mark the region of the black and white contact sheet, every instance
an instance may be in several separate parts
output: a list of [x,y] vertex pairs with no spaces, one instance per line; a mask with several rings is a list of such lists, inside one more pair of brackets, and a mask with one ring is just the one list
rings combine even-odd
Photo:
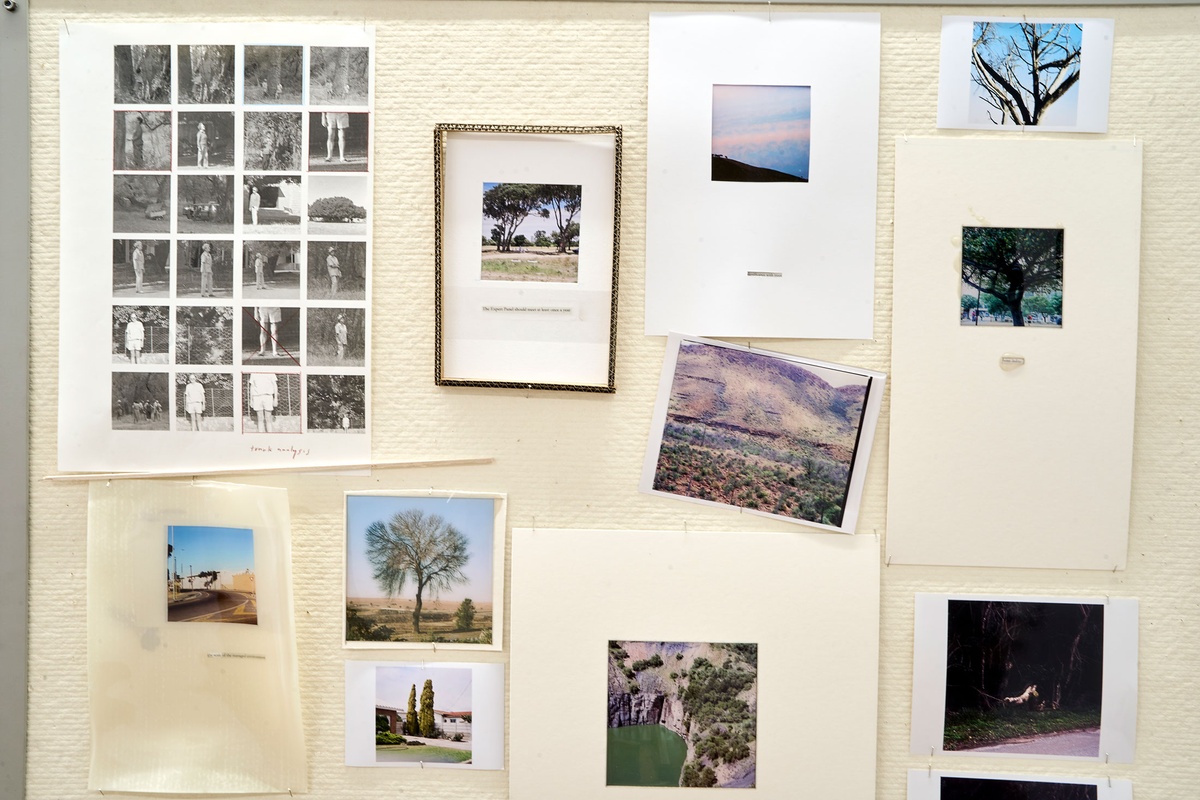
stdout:
[[[62,285],[59,425],[60,469],[154,471],[185,462],[198,470],[269,466],[278,459],[354,463],[369,460],[370,295],[374,30],[300,25],[157,25],[77,25],[62,30]],[[111,195],[112,214],[94,200]],[[94,267],[111,257],[111,270]]]

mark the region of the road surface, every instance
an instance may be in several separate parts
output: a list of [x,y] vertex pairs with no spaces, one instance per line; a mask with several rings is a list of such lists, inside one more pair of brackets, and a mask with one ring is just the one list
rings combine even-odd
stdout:
[[1099,753],[1100,729],[1095,729],[1047,734],[1034,737],[1023,737],[994,745],[955,751],[966,753],[983,753],[1034,754],[1077,757],[1097,757]]
[[223,590],[195,590],[185,592],[178,601],[168,603],[168,621],[197,621],[257,624],[255,594]]

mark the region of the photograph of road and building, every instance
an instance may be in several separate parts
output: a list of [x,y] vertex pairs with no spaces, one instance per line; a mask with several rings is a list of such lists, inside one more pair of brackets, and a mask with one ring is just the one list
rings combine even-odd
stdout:
[[255,582],[253,533],[252,529],[202,526],[167,526],[167,618],[169,622],[212,622],[257,624],[256,586]]

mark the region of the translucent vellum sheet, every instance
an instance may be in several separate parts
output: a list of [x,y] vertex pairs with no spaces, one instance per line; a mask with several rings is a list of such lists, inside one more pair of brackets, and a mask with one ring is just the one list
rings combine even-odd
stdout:
[[92,753],[89,788],[93,790],[165,793],[250,793],[304,791],[307,786],[291,590],[289,509],[287,490],[214,483],[120,481],[92,484],[89,501],[88,552],[88,641]]

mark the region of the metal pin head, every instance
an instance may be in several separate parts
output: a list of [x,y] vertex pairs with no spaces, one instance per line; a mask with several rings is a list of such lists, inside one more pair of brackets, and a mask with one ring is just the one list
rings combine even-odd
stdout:
[[10,12],[15,12],[18,6],[15,0],[3,0],[3,5],[4,9]]

